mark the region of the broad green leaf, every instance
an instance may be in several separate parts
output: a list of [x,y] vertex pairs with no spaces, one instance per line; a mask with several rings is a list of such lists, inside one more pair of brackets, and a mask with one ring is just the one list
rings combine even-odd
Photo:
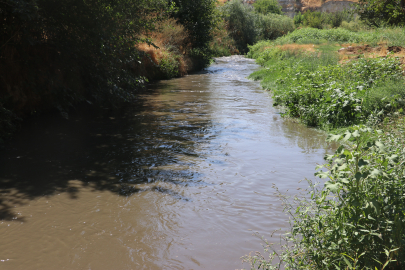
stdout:
[[342,141],[346,141],[350,139],[352,135],[349,131],[346,131],[345,134],[344,139],[343,137]]
[[395,154],[393,156],[392,154],[389,158],[389,160],[390,160],[395,163],[397,163],[399,160],[399,156]]
[[340,182],[347,184],[351,182],[346,178],[342,178],[341,180],[340,178]]
[[318,170],[324,167],[326,165],[323,164],[321,165],[317,165],[315,169],[316,170]]
[[378,148],[380,152],[385,152],[386,150],[386,148],[382,142],[378,141],[376,141],[375,144]]
[[337,158],[336,160],[335,158],[335,162],[340,165],[341,164],[345,161],[345,160],[341,158]]
[[382,174],[382,172],[380,170],[376,169],[375,169],[369,174],[373,177],[375,177]]
[[346,170],[348,167],[346,163],[338,167],[338,170],[341,171]]
[[333,141],[337,141],[343,136],[341,135],[336,135],[330,134],[327,139],[327,141],[331,142]]
[[321,171],[320,172],[316,172],[314,175],[320,178],[328,178],[329,176],[329,172],[325,172]]
[[359,130],[355,130],[352,134],[352,136],[356,138],[359,137],[360,137],[360,133]]
[[340,185],[341,184],[337,183],[334,184],[329,181],[325,183],[325,188],[334,193],[336,193],[339,189]]
[[369,161],[362,159],[360,159],[358,163],[358,166],[361,167],[369,164]]

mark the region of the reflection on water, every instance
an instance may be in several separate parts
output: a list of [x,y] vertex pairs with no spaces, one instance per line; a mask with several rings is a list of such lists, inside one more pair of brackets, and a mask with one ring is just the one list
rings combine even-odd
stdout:
[[273,182],[282,190],[295,190],[306,185],[298,182],[305,177],[312,177],[315,164],[322,162],[323,155],[330,152],[332,147],[325,142],[325,134],[280,117],[268,94],[260,89],[257,83],[245,78],[258,67],[251,60],[236,56],[220,58],[205,72],[155,84],[132,105],[119,111],[83,112],[72,115],[70,120],[63,120],[56,116],[44,116],[30,121],[18,135],[0,153],[0,230],[2,236],[0,262],[0,269],[230,269],[241,268],[240,257],[261,247],[260,242],[252,236],[250,229],[267,235],[270,231],[287,226],[282,208],[271,187]]

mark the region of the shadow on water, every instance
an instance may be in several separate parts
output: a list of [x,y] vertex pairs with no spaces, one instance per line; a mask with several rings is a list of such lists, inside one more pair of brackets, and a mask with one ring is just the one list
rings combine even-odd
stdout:
[[[81,187],[88,187],[96,191],[109,191],[126,197],[143,190],[135,184],[163,181],[181,185],[201,185],[199,174],[190,170],[193,160],[198,156],[195,150],[196,143],[209,133],[211,122],[205,118],[190,123],[187,119],[177,120],[171,116],[177,112],[175,108],[147,104],[141,99],[130,107],[116,111],[107,110],[87,111],[80,111],[66,120],[57,115],[44,115],[27,121],[19,134],[0,151],[0,219],[13,220],[15,214],[12,209],[14,205],[21,205],[41,196],[50,196],[62,193],[68,193],[72,199],[77,198]],[[172,190],[155,186],[152,191],[168,194],[180,200],[189,200]]]

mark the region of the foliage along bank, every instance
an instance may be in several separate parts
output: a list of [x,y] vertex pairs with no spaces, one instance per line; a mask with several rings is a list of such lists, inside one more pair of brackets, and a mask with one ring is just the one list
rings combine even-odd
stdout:
[[403,113],[405,94],[404,68],[405,32],[401,27],[368,30],[326,29],[302,28],[274,41],[263,41],[251,46],[248,55],[262,65],[263,69],[252,74],[251,79],[261,80],[262,87],[272,92],[276,105],[281,105],[286,115],[299,119],[305,124],[335,131],[336,135],[330,135],[328,140],[342,144],[333,155],[325,155],[325,163],[317,168],[316,176],[326,180],[321,182],[308,181],[310,187],[299,196],[292,197],[279,193],[285,205],[285,212],[290,216],[290,230],[281,236],[281,246],[265,242],[265,254],[258,252],[243,259],[250,263],[252,269],[389,269],[405,269],[405,212],[404,139],[405,123]]
[[[0,18],[2,22],[0,29],[0,138],[8,138],[15,130],[15,124],[19,117],[54,108],[66,115],[69,109],[80,103],[113,104],[132,100],[148,79],[165,78],[180,75],[181,65],[179,60],[182,55],[187,55],[188,66],[183,65],[183,72],[203,67],[208,64],[211,56],[208,49],[212,36],[211,30],[216,22],[214,17],[215,1],[211,0],[169,0],[124,0],[114,1],[106,0],[88,1],[78,0],[66,1],[44,0],[6,0],[0,2]],[[158,49],[152,37],[161,36],[161,55],[156,57],[146,51],[151,48]],[[166,36],[175,32],[179,35],[174,41],[172,36]],[[168,24],[171,28],[161,29]]]

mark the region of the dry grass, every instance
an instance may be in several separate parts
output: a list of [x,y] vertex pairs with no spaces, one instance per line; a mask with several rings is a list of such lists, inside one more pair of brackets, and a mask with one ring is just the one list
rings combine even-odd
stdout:
[[346,44],[344,48],[340,49],[339,52],[340,63],[346,63],[351,60],[356,59],[361,55],[366,58],[390,57],[399,57],[405,70],[405,48],[398,46],[387,46],[387,44],[381,44],[376,47],[372,47],[368,45],[360,45],[352,44],[350,45]]
[[217,2],[222,5],[229,1],[230,0],[218,0]]
[[284,44],[286,45],[282,45],[276,46],[282,50],[287,51],[285,50],[294,51],[303,51],[314,52],[317,47],[316,45],[310,44]]
[[[303,6],[306,7],[314,8],[315,7],[321,7],[324,3],[329,2],[341,2],[338,0],[302,0],[300,1]],[[340,0],[343,1],[358,2],[358,0]]]
[[186,56],[188,50],[190,46],[188,40],[188,35],[183,26],[179,24],[173,19],[169,19],[161,22],[157,27],[157,31],[148,34],[152,42],[155,46],[146,43],[142,43],[137,46],[138,50],[145,53],[145,54],[141,62],[141,66],[136,68],[138,72],[149,79],[154,79],[159,78],[160,75],[159,66],[163,59],[166,59],[170,57],[176,59],[179,70],[179,75],[182,76],[188,73],[192,68],[189,61]]

